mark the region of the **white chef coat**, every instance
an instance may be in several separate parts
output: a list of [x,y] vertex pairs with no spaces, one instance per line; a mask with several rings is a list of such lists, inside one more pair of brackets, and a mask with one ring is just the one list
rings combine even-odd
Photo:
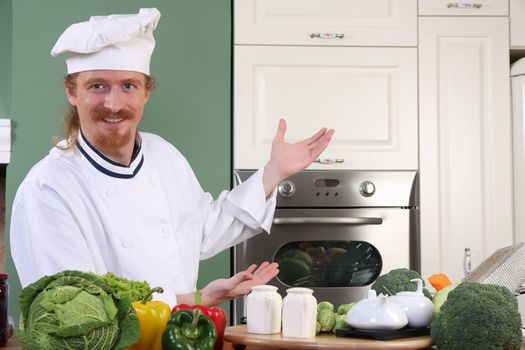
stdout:
[[10,234],[11,252],[22,286],[26,286],[43,276],[73,269],[103,274],[109,271],[133,280],[147,280],[151,286],[163,286],[164,293],[155,297],[176,305],[176,294],[187,293],[195,290],[200,259],[205,259],[262,231],[269,232],[275,208],[275,191],[267,200],[262,183],[262,169],[231,191],[223,191],[216,200],[203,191],[187,161],[173,146],[158,136],[147,133],[138,133],[133,161],[129,167],[123,166],[107,158],[99,152],[80,134],[78,148],[65,150],[54,147],[47,156],[33,167],[18,189],[13,205]]

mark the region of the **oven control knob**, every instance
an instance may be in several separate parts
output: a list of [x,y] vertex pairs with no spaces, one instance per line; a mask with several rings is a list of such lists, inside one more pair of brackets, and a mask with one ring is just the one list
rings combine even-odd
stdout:
[[281,196],[286,197],[290,197],[294,195],[296,190],[294,183],[290,181],[286,180],[286,181],[281,182],[278,187],[278,191]]
[[365,181],[360,184],[360,192],[364,197],[368,197],[372,196],[375,192],[376,189],[374,183],[370,181]]

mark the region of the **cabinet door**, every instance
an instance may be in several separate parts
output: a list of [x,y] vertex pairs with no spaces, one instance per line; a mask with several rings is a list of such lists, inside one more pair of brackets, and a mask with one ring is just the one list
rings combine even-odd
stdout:
[[510,0],[510,39],[511,47],[516,47],[525,48],[525,0]]
[[261,167],[267,162],[279,118],[283,117],[288,121],[287,142],[296,142],[313,134],[322,127],[334,128],[336,132],[330,146],[323,154],[322,158],[345,160],[341,163],[329,164],[314,163],[309,169],[417,169],[417,52],[415,48],[380,48],[235,46],[234,84],[234,167],[248,169]]
[[490,15],[507,16],[509,12],[509,7],[508,0],[472,0],[466,1],[444,0],[419,0],[419,8],[418,13],[423,16],[428,15],[433,16],[437,15],[452,16],[486,16]]
[[509,74],[508,18],[436,18],[420,18],[419,68],[420,128],[421,241],[422,271],[424,276],[439,272],[448,273],[453,280],[457,281],[464,276],[462,264],[465,246],[472,249],[472,264],[474,268],[498,248],[512,244],[513,239],[511,137]]
[[417,0],[376,0],[372,1],[350,0],[234,0],[234,12],[235,44],[265,44],[288,45],[343,46],[416,46],[417,40]]

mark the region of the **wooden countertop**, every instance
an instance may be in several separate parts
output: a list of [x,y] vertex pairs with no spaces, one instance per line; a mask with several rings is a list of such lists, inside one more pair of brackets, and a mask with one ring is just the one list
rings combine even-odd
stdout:
[[227,327],[225,334],[225,340],[234,344],[239,344],[248,345],[248,349],[252,349],[252,345],[269,349],[364,349],[423,349],[431,347],[433,343],[431,336],[422,336],[384,341],[350,337],[337,337],[332,333],[322,333],[315,337],[306,339],[288,338],[283,337],[282,333],[267,335],[253,334],[247,333],[246,325]]
[[[12,338],[8,342],[4,347],[0,347],[1,350],[22,350],[20,343],[16,339]],[[261,344],[249,344],[245,350],[260,350],[269,349],[269,347]],[[224,345],[223,350],[235,350],[234,344],[237,342],[226,341]],[[346,347],[346,349],[370,349],[370,346],[366,347],[360,346],[359,342],[353,344],[355,345]],[[382,347],[372,347],[378,349],[394,349],[392,348],[385,347],[385,342],[381,342]],[[236,333],[231,331],[232,327],[228,327],[227,329],[231,337]],[[525,350],[525,337],[520,349]],[[315,347],[313,345],[308,348],[313,349],[323,349],[323,347]],[[372,342],[363,339],[359,339],[363,342]],[[335,349],[338,347],[324,347],[326,349],[332,348]],[[348,340],[352,338],[341,338]],[[333,338],[337,338],[334,335]],[[361,343],[362,346],[365,343]],[[358,340],[357,338],[353,340]]]

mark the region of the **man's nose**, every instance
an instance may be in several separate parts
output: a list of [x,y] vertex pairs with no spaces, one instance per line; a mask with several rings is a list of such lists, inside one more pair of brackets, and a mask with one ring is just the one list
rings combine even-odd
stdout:
[[122,108],[123,104],[123,100],[122,95],[118,90],[119,89],[112,89],[106,94],[104,102],[104,106],[112,112],[114,113],[119,112]]

